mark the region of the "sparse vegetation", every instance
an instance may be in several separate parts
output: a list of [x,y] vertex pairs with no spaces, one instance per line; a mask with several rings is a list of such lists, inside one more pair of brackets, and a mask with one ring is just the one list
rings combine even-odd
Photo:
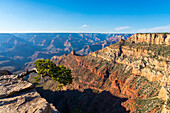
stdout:
[[169,110],[170,108],[170,99],[167,100],[167,106]]
[[35,68],[36,68],[38,72],[37,75],[38,73],[37,77],[34,78],[36,82],[37,82],[43,78],[43,77],[47,76],[52,77],[50,78],[58,82],[59,83],[58,87],[61,87],[72,83],[72,79],[73,79],[71,74],[71,70],[68,69],[62,65],[57,65],[53,63],[53,62],[48,59],[45,60],[43,59],[39,60],[38,60],[34,62],[35,66]]
[[157,98],[152,98],[154,99],[140,99],[136,101],[136,107],[137,105],[136,113],[147,113],[154,109],[157,109],[157,112],[162,109],[160,109],[161,107],[161,105],[165,102],[163,101],[162,100]]

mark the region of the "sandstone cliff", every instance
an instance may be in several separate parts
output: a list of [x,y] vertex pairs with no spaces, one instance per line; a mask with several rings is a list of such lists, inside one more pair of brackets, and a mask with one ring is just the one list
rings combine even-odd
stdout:
[[170,45],[170,34],[166,33],[157,33],[159,34],[153,33],[144,33],[140,34],[141,33],[133,35],[129,38],[136,43],[145,42],[147,42],[149,44],[165,44]]
[[[170,65],[169,63],[170,59],[169,52],[170,48],[166,38],[164,44],[158,45],[154,45],[159,43],[149,44],[145,41],[146,37],[144,37],[144,40],[140,39],[138,40],[142,40],[142,43],[138,42],[133,43],[133,37],[141,35],[134,35],[131,39],[126,41],[122,39],[117,43],[83,57],[71,54],[63,56],[57,57],[59,56],[54,56],[51,60],[56,63],[62,64],[66,66],[71,69],[74,77],[74,83],[70,86],[65,87],[64,90],[74,90],[76,89],[82,91],[82,92],[87,89],[91,89],[95,92],[100,94],[104,91],[109,91],[113,95],[121,98],[125,98],[129,99],[125,102],[122,102],[121,105],[125,107],[127,111],[140,113],[143,112],[147,113],[170,112],[170,105],[169,101],[170,89]],[[54,91],[57,90],[53,87],[49,87]],[[106,111],[110,109],[106,107]],[[81,101],[76,103],[81,104]],[[80,109],[82,107],[78,105]],[[70,97],[73,95],[69,95]],[[114,109],[114,107],[111,108]]]
[[16,76],[12,75],[3,75],[1,76],[0,77],[0,113],[59,113],[52,104],[50,104],[43,98],[38,94],[34,88],[33,84],[30,83],[26,81],[24,81],[20,79],[12,79]]

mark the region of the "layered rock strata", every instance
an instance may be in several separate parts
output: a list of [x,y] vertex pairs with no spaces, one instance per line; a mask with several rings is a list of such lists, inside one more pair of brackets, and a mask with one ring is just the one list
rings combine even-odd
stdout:
[[14,75],[3,75],[1,76],[0,77],[0,113],[59,113],[52,104],[50,104],[43,98],[38,94],[34,88],[33,84],[30,83],[21,79],[12,79],[16,76]]
[[134,35],[133,35],[129,38],[136,43],[147,42],[149,44],[165,44],[170,45],[170,34],[166,33],[157,33],[159,34],[155,33],[141,33],[143,34],[139,33]]
[[[69,90],[67,89],[73,90],[77,89],[78,90],[83,91],[87,89],[91,89],[98,93],[102,93],[104,91],[109,91],[113,95],[122,98],[128,98],[127,102],[122,102],[122,104],[126,109],[133,113],[136,112],[138,113],[143,112],[149,113],[158,112],[170,112],[169,97],[170,93],[170,84],[169,80],[170,76],[170,63],[169,65],[170,58],[169,54],[170,46],[166,44],[159,44],[159,45],[144,43],[132,42],[132,40],[124,41],[126,40],[121,40],[119,43],[109,46],[101,50],[91,53],[88,55],[83,57],[81,56],[77,56],[73,54],[66,55],[58,57],[59,56],[54,56],[51,60],[57,64],[62,64],[71,69],[74,77],[74,81],[72,85],[64,88],[64,90]],[[51,90],[57,90],[53,87],[51,87]],[[82,103],[76,102],[80,104]]]

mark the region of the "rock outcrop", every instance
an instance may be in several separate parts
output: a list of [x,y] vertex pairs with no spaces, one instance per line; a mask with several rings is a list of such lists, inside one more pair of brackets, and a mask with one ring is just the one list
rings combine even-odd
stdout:
[[170,34],[166,33],[157,33],[159,34],[155,33],[140,33],[142,34],[139,33],[137,34],[135,34],[130,37],[130,39],[136,43],[147,42],[145,43],[152,44],[165,44],[170,45]]
[[[108,91],[114,96],[121,98],[129,98],[126,102],[121,103],[126,109],[133,113],[147,113],[162,112],[167,111],[168,113],[170,109],[168,103],[169,99],[170,79],[169,81],[170,69],[169,65],[170,58],[169,54],[170,46],[165,42],[164,44],[156,43],[152,44],[144,43],[132,42],[132,40],[121,40],[117,43],[109,46],[101,50],[91,53],[86,56],[78,56],[70,54],[63,56],[55,56],[51,59],[54,63],[58,64],[62,64],[71,69],[73,74],[74,78],[73,84],[70,86],[66,86],[63,90],[67,91],[68,90],[78,90],[82,92],[87,89],[91,89],[95,92],[100,93],[104,91]],[[51,87],[56,83],[53,83],[48,82],[44,84],[46,88],[54,91],[58,91],[55,87]],[[75,103],[80,108],[83,103],[82,100]],[[111,108],[105,108],[106,112]],[[74,95],[68,94],[71,98]],[[112,109],[116,109],[113,106]],[[80,96],[76,98],[81,98]],[[80,109],[84,110],[85,108]]]
[[0,76],[0,113],[59,113],[52,104],[50,104],[43,98],[38,94],[34,88],[33,84],[30,83],[21,79],[12,79],[15,78],[15,75],[2,75],[4,76]]

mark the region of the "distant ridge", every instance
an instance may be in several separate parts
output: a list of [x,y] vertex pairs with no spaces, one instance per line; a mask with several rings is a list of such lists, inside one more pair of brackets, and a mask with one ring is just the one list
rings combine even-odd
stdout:
[[[23,68],[27,68],[30,66],[32,66],[32,62],[37,59],[44,58],[50,58],[54,56],[55,55],[59,56],[61,55],[68,54],[72,51],[74,50],[77,54],[82,55],[86,55],[90,53],[103,48],[118,41],[121,37],[126,39],[133,35],[131,34],[112,34],[92,33],[0,33],[0,56],[4,57],[0,61],[0,68],[5,69],[9,69],[13,72],[17,70],[22,70]],[[85,47],[89,46],[89,48]]]

